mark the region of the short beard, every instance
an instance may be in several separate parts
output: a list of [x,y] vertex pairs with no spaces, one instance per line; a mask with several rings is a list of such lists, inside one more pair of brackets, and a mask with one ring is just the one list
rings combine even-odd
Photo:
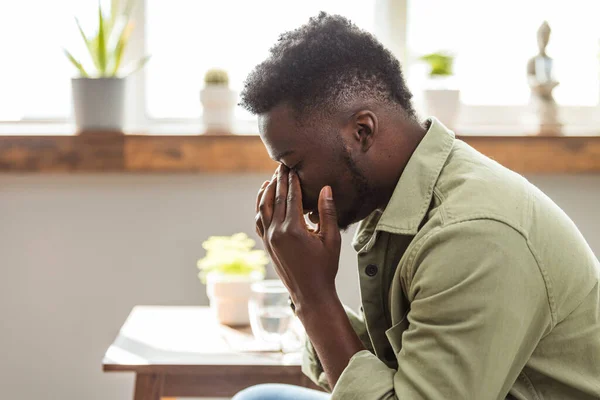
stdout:
[[370,203],[375,201],[375,193],[364,174],[352,158],[346,148],[342,145],[342,157],[345,164],[350,172],[352,185],[354,186],[356,195],[354,199],[354,203],[345,215],[338,217],[338,226],[342,231],[346,231],[349,226],[359,221],[359,215],[365,207],[365,203]]

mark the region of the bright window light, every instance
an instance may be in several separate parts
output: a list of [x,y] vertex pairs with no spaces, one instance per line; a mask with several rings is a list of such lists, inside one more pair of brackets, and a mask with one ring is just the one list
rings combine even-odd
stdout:
[[18,0],[18,1],[0,1],[0,52],[3,56],[0,65],[0,121],[18,121],[26,119],[54,119],[67,118],[71,113],[70,78],[76,73],[61,50],[64,46],[78,56],[85,54],[83,45],[74,21],[74,16],[79,16],[84,28],[92,26],[95,21],[95,8],[98,4],[96,0]]
[[[203,85],[203,76],[207,69],[214,67],[226,69],[230,76],[230,85],[235,90],[239,91],[245,78],[255,65],[267,57],[269,48],[274,45],[280,33],[293,29],[307,22],[309,17],[317,15],[320,10],[346,16],[363,29],[373,31],[375,15],[375,0],[305,0],[301,1],[263,0],[244,1],[234,0],[207,1],[189,0],[147,0],[147,42],[148,52],[153,57],[146,70],[147,110],[150,118],[197,118],[202,114],[199,93]],[[247,120],[251,116],[240,109],[236,111],[236,117]]]
[[[424,53],[446,50],[456,54],[455,71],[463,102],[470,105],[524,105],[528,103],[530,93],[526,79],[527,60],[537,54],[536,32],[542,21],[547,20],[552,29],[548,54],[555,59],[556,78],[561,82],[555,91],[555,98],[559,104],[567,106],[594,106],[598,104],[600,87],[599,53],[600,25],[600,1],[596,0],[515,0],[493,1],[469,0],[421,0],[408,2],[408,49],[413,60]],[[411,86],[418,86],[423,75],[422,66],[415,65],[411,70]]]

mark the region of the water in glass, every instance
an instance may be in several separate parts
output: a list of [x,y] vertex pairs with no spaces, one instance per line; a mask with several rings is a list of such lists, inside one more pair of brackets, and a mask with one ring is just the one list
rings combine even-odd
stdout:
[[253,284],[252,289],[252,295],[249,304],[249,312],[252,331],[256,338],[263,341],[277,344],[280,350],[282,346],[283,336],[288,332],[293,322],[294,316],[288,302],[289,295],[285,287],[281,281],[277,280],[267,280]]

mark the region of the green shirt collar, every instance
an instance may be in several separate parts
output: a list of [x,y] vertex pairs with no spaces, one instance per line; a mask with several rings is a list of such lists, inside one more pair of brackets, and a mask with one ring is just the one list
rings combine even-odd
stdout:
[[447,128],[435,118],[429,118],[430,126],[426,134],[414,152],[406,166],[398,182],[390,200],[384,211],[377,210],[360,222],[352,244],[357,252],[368,251],[374,243],[377,231],[383,231],[395,234],[415,235],[431,203],[434,187],[452,148],[455,138],[454,133]]

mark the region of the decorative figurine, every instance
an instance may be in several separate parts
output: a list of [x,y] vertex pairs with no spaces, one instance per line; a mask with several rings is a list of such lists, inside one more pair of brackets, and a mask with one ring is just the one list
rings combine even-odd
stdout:
[[558,107],[554,99],[552,91],[560,83],[554,79],[553,72],[553,59],[547,55],[546,50],[550,37],[551,29],[548,23],[544,21],[538,30],[537,37],[539,53],[528,61],[527,68],[528,83],[531,90],[531,105],[535,114],[537,122],[539,126],[539,133],[544,134],[559,134],[562,127],[558,114]]

